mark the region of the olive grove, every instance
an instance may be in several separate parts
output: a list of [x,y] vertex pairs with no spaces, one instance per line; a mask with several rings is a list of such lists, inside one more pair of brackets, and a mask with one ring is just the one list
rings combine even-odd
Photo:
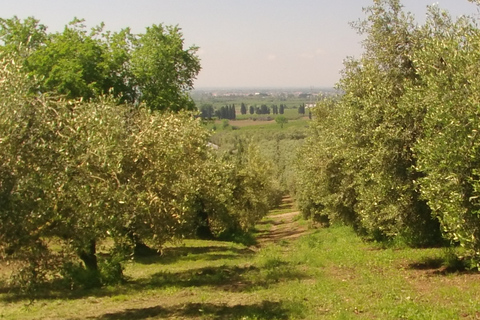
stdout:
[[[195,114],[181,109],[191,110],[188,92],[199,69],[198,59],[191,50],[182,51],[182,40],[177,28],[155,26],[146,31],[157,33],[169,32],[149,43],[157,49],[149,51],[154,55],[179,53],[178,59],[188,61],[180,73],[174,66],[161,76],[164,87],[158,87],[158,95],[150,97],[147,93],[148,80],[158,76],[142,68],[148,76],[135,78],[140,69],[129,70],[128,50],[102,51],[105,47],[83,31],[82,26],[67,26],[63,34],[47,35],[35,20],[2,20],[1,36],[5,43],[1,49],[0,80],[0,259],[16,266],[12,279],[22,288],[35,289],[39,283],[59,279],[74,287],[78,285],[95,286],[122,280],[122,262],[131,258],[139,246],[146,245],[159,250],[169,241],[199,235],[199,229],[207,230],[213,238],[227,231],[246,232],[267,212],[271,204],[268,199],[273,190],[273,181],[254,146],[238,148],[231,156],[219,154],[209,146],[209,134]],[[110,48],[126,48],[139,39],[131,39],[127,30],[122,33],[106,35],[120,43],[109,42]],[[62,57],[53,58],[50,65],[37,62],[60,52],[64,54],[79,54],[78,60],[67,58],[63,62],[77,64],[69,68],[61,64]],[[107,53],[118,58],[117,69],[104,73]],[[131,83],[116,78],[123,75],[132,76],[136,85],[129,90],[116,89]],[[99,53],[98,60],[83,57],[78,43],[90,54]],[[47,37],[51,42],[37,46],[30,41]],[[59,44],[73,50],[56,50]],[[53,50],[43,56],[43,50]]]
[[479,185],[478,170],[478,58],[480,34],[475,21],[467,17],[454,19],[436,6],[429,7],[426,24],[418,25],[411,14],[404,12],[399,0],[381,0],[366,9],[367,19],[353,25],[364,35],[364,52],[359,59],[347,58],[338,88],[344,93],[335,99],[320,103],[316,108],[310,137],[303,149],[299,166],[300,181],[297,196],[303,215],[330,222],[338,221],[352,225],[363,235],[378,240],[400,240],[412,246],[438,245],[447,240],[465,247],[468,256],[474,264],[480,263],[480,250],[478,210]]

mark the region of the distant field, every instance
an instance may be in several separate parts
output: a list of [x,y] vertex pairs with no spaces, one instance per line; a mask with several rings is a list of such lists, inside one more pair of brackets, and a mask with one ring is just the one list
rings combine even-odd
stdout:
[[[252,114],[254,115],[248,114],[248,113],[244,115],[240,114],[238,107],[237,110],[236,116],[237,120],[257,119],[261,119],[269,117],[274,119],[275,118],[281,114]],[[284,116],[288,119],[294,120],[306,117],[308,118],[308,110],[306,114],[306,115],[299,114],[297,109],[285,109],[283,116]]]
[[[244,119],[263,119],[269,117],[274,118],[280,114],[249,114],[249,106],[257,106],[266,105],[270,108],[274,105],[280,106],[282,103],[285,107],[283,116],[292,120],[301,118],[306,116],[298,113],[298,107],[303,104],[315,103],[318,99],[322,99],[317,97],[313,98],[308,98],[291,95],[285,95],[284,97],[276,96],[202,96],[195,96],[194,100],[197,107],[200,108],[202,105],[207,104],[212,105],[215,110],[219,109],[223,106],[227,106],[234,105],[236,110],[236,116],[237,120]],[[241,105],[243,102],[247,108],[247,114],[243,115],[240,112]],[[308,118],[308,110],[306,110],[306,115]]]
[[[265,121],[257,120],[247,119],[245,120],[231,120],[229,121],[230,125],[237,127],[256,126],[262,125],[275,124],[275,120]],[[222,120],[218,120],[217,123],[221,124],[222,122]]]
[[281,129],[280,125],[275,122],[275,120],[265,121],[249,119],[241,120],[228,120],[228,127],[223,127],[225,120],[217,120],[208,124],[207,123],[207,128],[217,131],[222,131],[235,129],[246,130],[258,130],[265,129],[278,131],[291,129],[296,128],[304,128],[308,127],[308,117],[303,117],[296,120],[289,120],[289,122],[285,124],[283,129]]

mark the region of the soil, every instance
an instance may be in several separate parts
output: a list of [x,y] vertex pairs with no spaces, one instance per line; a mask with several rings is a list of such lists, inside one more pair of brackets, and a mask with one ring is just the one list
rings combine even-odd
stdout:
[[265,223],[272,224],[272,227],[268,230],[261,234],[257,238],[258,246],[263,247],[269,244],[276,243],[283,241],[289,241],[297,239],[302,236],[308,234],[309,231],[307,227],[299,224],[298,219],[301,212],[295,211],[286,213],[273,215],[269,215]]

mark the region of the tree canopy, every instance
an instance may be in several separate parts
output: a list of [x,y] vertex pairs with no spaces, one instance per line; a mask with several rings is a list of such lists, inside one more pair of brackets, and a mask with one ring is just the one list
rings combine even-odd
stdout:
[[171,110],[177,112],[181,110],[194,110],[195,107],[188,93],[193,87],[193,83],[200,69],[200,61],[196,55],[197,47],[184,48],[184,42],[180,28],[176,26],[153,25],[147,28],[145,34],[133,35],[128,28],[115,32],[105,31],[103,24],[90,30],[86,28],[83,20],[75,19],[64,28],[63,32],[47,33],[46,27],[33,18],[28,18],[22,21],[15,16],[13,19],[0,19],[0,39],[3,43],[0,49],[3,53],[12,52],[20,53],[23,58],[21,62],[28,72],[40,80],[38,89],[42,92],[56,92],[70,99],[75,98],[91,99],[107,94],[113,94],[119,102],[144,103],[151,109],[160,110]]

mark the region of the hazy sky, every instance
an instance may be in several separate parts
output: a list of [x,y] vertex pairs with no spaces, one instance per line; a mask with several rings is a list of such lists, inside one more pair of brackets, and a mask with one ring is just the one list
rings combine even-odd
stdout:
[[[183,0],[0,0],[0,16],[4,18],[33,16],[49,27],[49,32],[60,31],[73,17],[84,18],[88,26],[94,26],[104,21],[107,29],[115,31],[128,26],[135,33],[142,33],[148,25],[163,23],[173,25],[178,24],[182,29],[186,45],[200,46],[198,53],[201,59],[202,69],[195,83],[195,87],[332,87],[338,80],[343,60],[348,56],[358,57],[361,53],[360,36],[349,26],[349,22],[365,17],[362,9],[372,4],[372,0]],[[477,7],[466,0],[440,0],[435,3],[455,16],[463,14],[477,14]],[[426,0],[402,0],[406,10],[413,12],[419,21],[425,18],[426,6],[435,2]]]

